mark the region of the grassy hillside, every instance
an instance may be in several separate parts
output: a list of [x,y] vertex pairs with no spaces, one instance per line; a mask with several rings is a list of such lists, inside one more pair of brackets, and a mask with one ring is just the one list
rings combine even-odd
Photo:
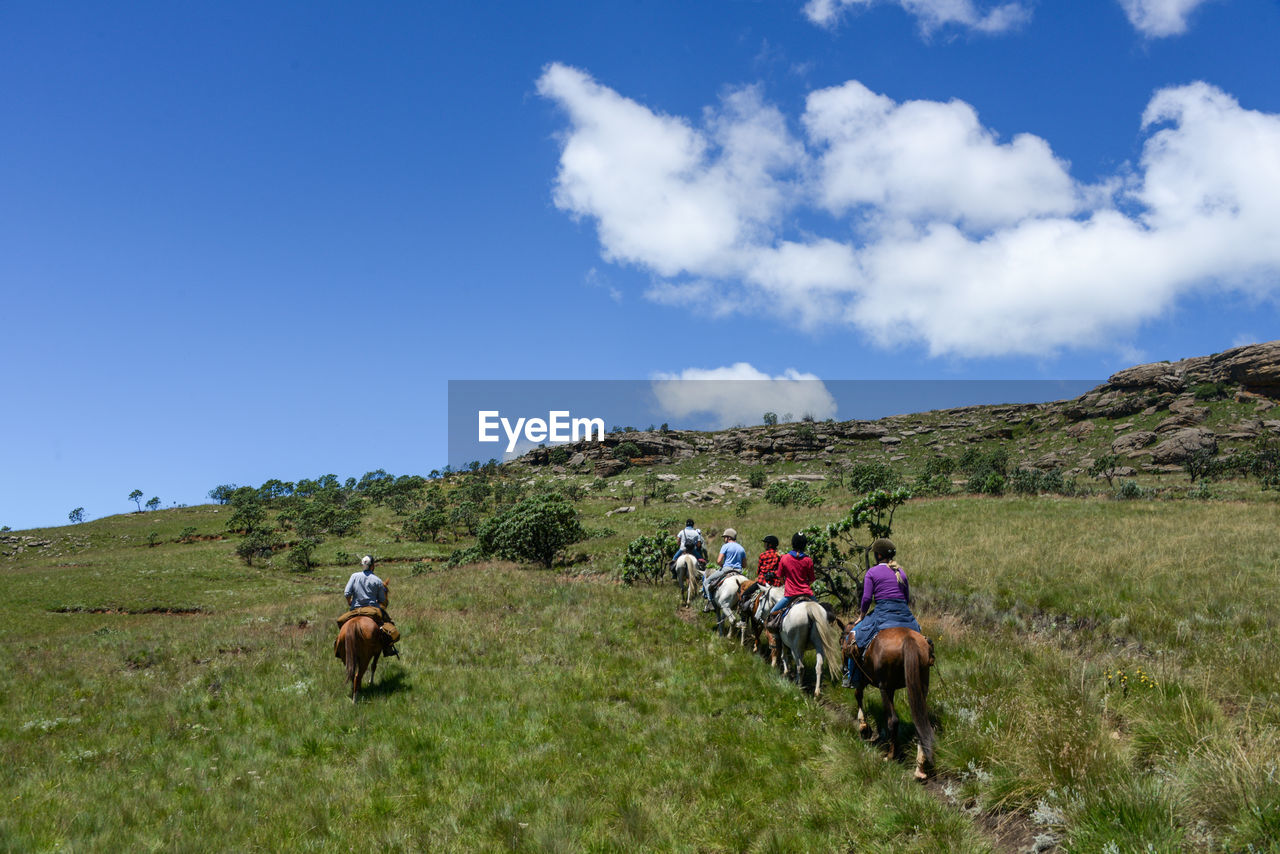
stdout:
[[[491,564],[450,568],[441,558],[456,544],[406,541],[391,510],[375,507],[355,537],[331,539],[318,549],[319,569],[290,573],[280,558],[247,566],[234,556],[235,535],[222,539],[227,507],[210,506],[137,514],[22,535],[37,543],[0,562],[6,583],[0,728],[13,790],[0,829],[7,850],[246,849],[329,849],[373,842],[398,850],[982,850],[1005,845],[980,822],[1014,818],[1030,833],[1082,850],[1266,850],[1280,834],[1276,685],[1280,664],[1276,609],[1280,506],[1268,492],[1247,502],[963,497],[916,499],[899,510],[894,534],[940,658],[929,703],[938,726],[938,783],[927,791],[857,738],[848,716],[853,696],[836,688],[818,705],[732,643],[715,639],[702,615],[676,613],[674,588],[613,582],[626,541],[693,512],[704,526],[735,524],[753,555],[759,538],[842,516],[851,496],[831,490],[818,508],[779,508],[756,499],[743,512],[660,501],[605,518],[618,503],[605,489],[577,502],[588,527],[613,530],[570,549],[583,555],[574,565],[548,572]],[[332,642],[342,582],[364,550],[383,556],[406,657],[382,664],[380,687],[356,708],[346,700]],[[191,526],[198,539],[175,542]]]

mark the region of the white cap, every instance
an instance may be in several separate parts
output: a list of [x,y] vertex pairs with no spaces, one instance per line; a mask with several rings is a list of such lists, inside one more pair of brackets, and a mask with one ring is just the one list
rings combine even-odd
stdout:
[[370,555],[365,555],[361,560],[362,566],[367,568],[372,564],[373,560]]

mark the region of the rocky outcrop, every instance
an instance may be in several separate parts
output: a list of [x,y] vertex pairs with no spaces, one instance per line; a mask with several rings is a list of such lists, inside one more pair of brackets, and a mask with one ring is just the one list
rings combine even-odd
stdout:
[[1152,462],[1157,465],[1165,465],[1181,463],[1197,451],[1208,450],[1212,453],[1217,453],[1217,441],[1213,431],[1195,427],[1178,430],[1151,449]]
[[1117,437],[1112,443],[1111,448],[1113,454],[1120,455],[1135,455],[1151,444],[1158,438],[1156,433],[1151,431],[1137,431]]

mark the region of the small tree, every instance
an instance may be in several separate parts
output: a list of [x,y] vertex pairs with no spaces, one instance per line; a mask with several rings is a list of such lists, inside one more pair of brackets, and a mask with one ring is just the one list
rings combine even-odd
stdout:
[[157,509],[162,501],[156,496],[154,496],[146,502],[146,506],[148,510],[153,511]]
[[209,491],[208,497],[219,504],[224,505],[230,500],[231,496],[236,490],[237,486],[233,484],[223,484],[216,487]]
[[68,513],[68,518],[71,523],[76,524],[83,522],[84,518],[84,507],[77,507]]
[[140,489],[135,489],[128,495],[128,500],[134,501],[137,507],[137,512],[142,512],[141,507],[141,500],[144,494]]
[[153,547],[157,545],[159,541],[159,532],[152,530],[147,535],[147,542],[149,547]]
[[1190,477],[1190,482],[1194,484],[1199,479],[1213,477],[1216,473],[1218,468],[1213,449],[1208,448],[1200,448],[1190,453],[1184,461],[1184,468]]
[[763,415],[763,422],[765,426],[775,426],[778,422],[778,417],[777,413],[770,411],[766,411]]
[[1114,479],[1121,466],[1121,462],[1119,456],[1115,454],[1105,454],[1096,459],[1092,464],[1089,470],[1089,474],[1096,478],[1102,478],[1106,480],[1109,488],[1114,488]]
[[570,544],[584,540],[587,535],[573,506],[557,493],[544,493],[527,498],[508,510],[485,521],[478,531],[478,545],[483,553],[521,562],[536,562],[547,568],[551,567],[558,552]]
[[652,535],[642,535],[629,543],[623,561],[622,581],[629,585],[641,581],[653,583],[660,579],[677,547],[676,537],[664,531],[659,531]]

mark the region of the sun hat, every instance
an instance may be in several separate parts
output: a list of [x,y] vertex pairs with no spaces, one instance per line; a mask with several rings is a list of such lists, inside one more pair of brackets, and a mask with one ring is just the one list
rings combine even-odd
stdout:
[[723,533],[722,537],[733,539],[737,539],[737,533],[735,529],[731,528],[727,528]]

